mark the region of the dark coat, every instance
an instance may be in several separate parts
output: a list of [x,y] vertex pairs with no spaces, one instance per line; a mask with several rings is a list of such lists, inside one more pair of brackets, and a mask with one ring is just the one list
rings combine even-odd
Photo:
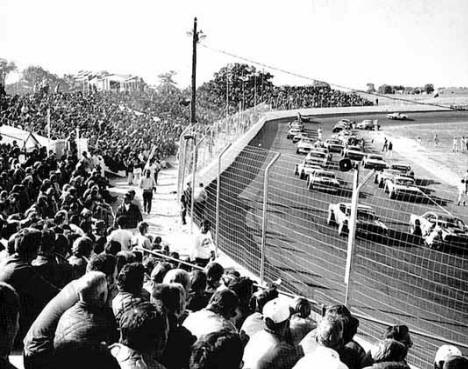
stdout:
[[116,342],[118,337],[115,319],[110,308],[93,306],[80,301],[65,312],[60,319],[55,333],[54,342],[55,347],[65,342],[75,341],[96,343],[105,342],[109,344]]
[[143,220],[141,212],[139,208],[136,204],[130,203],[128,211],[122,203],[118,208],[116,214],[116,219],[120,216],[125,216],[129,219],[128,220],[127,228],[136,228],[139,222]]
[[375,363],[371,366],[366,367],[366,369],[411,369],[405,361],[397,361],[399,362],[391,361],[386,361],[388,362],[383,362]]
[[33,322],[45,306],[60,290],[48,282],[39,275],[33,266],[20,258],[15,254],[6,259],[0,266],[0,281],[10,284],[16,291],[20,298],[20,329],[17,336],[18,343],[23,339]]
[[161,363],[168,369],[184,369],[189,367],[189,361],[191,353],[191,349],[196,340],[196,338],[189,330],[184,327],[179,325],[175,316],[169,314],[168,318],[169,324],[169,331],[168,338],[165,350],[161,359]]

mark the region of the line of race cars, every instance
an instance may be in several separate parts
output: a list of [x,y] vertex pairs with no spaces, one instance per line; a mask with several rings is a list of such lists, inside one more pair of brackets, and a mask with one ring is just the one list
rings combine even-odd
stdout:
[[[337,154],[341,158],[348,158],[355,164],[367,169],[375,170],[374,183],[386,193],[390,199],[399,199],[409,201],[423,201],[432,202],[431,197],[420,187],[416,183],[414,173],[409,164],[403,163],[387,163],[382,155],[366,151],[366,142],[354,129],[368,129],[379,130],[380,126],[377,121],[365,120],[359,123],[348,119],[341,119],[333,128],[331,137],[322,140],[320,127],[315,134],[305,132],[304,123],[299,119],[290,123],[287,138],[296,144],[296,153],[307,155],[303,160],[295,165],[294,174],[301,179],[306,180],[306,187],[311,191],[317,190],[337,195],[343,194],[347,189],[343,188],[334,171],[331,171],[333,154]],[[462,220],[449,214],[431,211],[421,215],[411,214],[409,224],[409,233],[422,240],[427,247],[438,249],[453,245],[468,247],[468,228]],[[388,236],[389,229],[378,217],[372,207],[359,204],[357,212],[357,233],[380,236]],[[339,235],[344,235],[349,231],[348,226],[351,213],[351,203],[329,203],[327,220],[327,224],[337,227]],[[388,114],[387,119],[409,119],[406,115],[399,113]]]

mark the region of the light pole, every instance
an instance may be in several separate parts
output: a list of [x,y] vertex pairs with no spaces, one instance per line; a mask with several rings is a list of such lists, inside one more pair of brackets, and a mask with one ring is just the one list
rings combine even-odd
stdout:
[[193,126],[196,122],[196,76],[197,54],[197,45],[200,39],[204,38],[203,32],[197,30],[197,19],[195,16],[193,27],[193,31],[188,34],[192,36],[192,65],[191,88],[191,120],[190,122]]

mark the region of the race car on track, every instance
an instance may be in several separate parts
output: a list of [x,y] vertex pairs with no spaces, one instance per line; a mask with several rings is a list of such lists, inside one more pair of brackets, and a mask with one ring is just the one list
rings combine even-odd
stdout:
[[430,211],[421,215],[410,214],[410,233],[422,237],[426,246],[436,249],[440,249],[444,246],[458,246],[467,248],[468,244],[468,228],[462,220],[447,214],[438,213]]
[[376,126],[378,130],[380,127],[378,124],[374,125],[374,121],[372,120],[364,120],[362,121],[356,125],[357,130],[358,129],[367,130],[374,130]]
[[330,154],[326,153],[327,152],[320,151],[320,148],[309,152],[306,157],[306,160],[322,167],[325,168],[328,166],[330,159]]
[[376,154],[367,154],[369,155],[365,156],[362,162],[363,167],[369,169],[374,169],[380,171],[386,168],[387,164],[384,160],[382,155]]
[[329,138],[330,139],[325,140],[324,147],[326,147],[327,148],[329,152],[333,152],[340,153],[343,151],[344,147],[342,140]]
[[312,136],[308,133],[303,132],[299,132],[299,133],[295,135],[292,139],[292,142],[295,143],[299,142],[301,139],[306,138],[312,138]]
[[347,158],[354,161],[360,161],[364,160],[362,159],[368,155],[360,149],[362,148],[355,146],[348,146],[343,150],[342,154],[343,158]]
[[335,193],[335,194],[339,192],[340,188],[340,184],[336,177],[334,172],[324,170],[320,169],[321,170],[316,170],[308,176],[307,183],[307,188],[310,190],[319,190],[327,192]]
[[387,114],[387,118],[391,120],[407,120],[408,118],[408,116],[404,114],[398,112],[394,112],[394,113]]
[[[363,205],[358,205],[356,227],[356,233],[360,233],[384,235],[388,234],[388,228],[384,223],[380,221],[371,207]],[[349,230],[348,226],[351,214],[351,203],[338,203],[336,204],[330,204],[328,211],[327,224],[330,225],[338,226],[338,234],[342,235],[348,232]]]
[[323,169],[322,168],[322,167],[316,164],[317,163],[313,160],[309,160],[305,159],[300,163],[295,165],[295,167],[294,174],[300,178],[300,179],[304,179],[308,178],[309,175],[313,174],[314,171]]
[[415,183],[414,179],[410,177],[402,176],[394,176],[386,179],[384,187],[384,191],[389,194],[390,199],[401,198],[411,200],[421,199],[425,197],[424,193]]
[[311,151],[314,150],[316,140],[312,138],[302,138],[297,144],[296,153],[299,154],[306,154]]
[[409,177],[414,179],[414,173],[411,169],[411,166],[407,164],[391,164],[388,168],[383,170],[382,172],[378,172],[375,176],[374,181],[379,187],[383,188],[385,185],[385,181],[397,175]]
[[304,129],[304,124],[301,122],[297,120],[290,122],[289,125],[290,128],[298,128],[302,130]]
[[290,128],[288,131],[287,135],[287,139],[291,139],[298,134],[302,132],[302,129],[298,128]]
[[354,121],[347,119],[342,119],[337,123],[335,124],[332,130],[333,133],[336,133],[345,130],[350,130],[355,125],[355,121]]

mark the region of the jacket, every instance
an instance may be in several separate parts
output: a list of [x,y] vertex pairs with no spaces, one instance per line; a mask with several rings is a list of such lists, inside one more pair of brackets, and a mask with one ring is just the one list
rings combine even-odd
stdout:
[[149,360],[144,358],[142,354],[120,343],[116,343],[109,347],[111,353],[117,360],[119,364],[121,369],[166,369],[163,365],[159,363],[154,360]]
[[17,340],[22,340],[33,322],[45,306],[60,290],[42,278],[31,265],[22,259],[16,254],[15,254],[4,260],[0,267],[0,281],[10,284],[16,291],[20,298],[20,328],[17,336]]
[[114,316],[108,307],[99,307],[79,301],[62,315],[58,323],[54,339],[54,346],[56,347],[64,342],[75,341],[96,343],[105,342],[109,344],[116,342],[117,338],[117,327]]
[[189,367],[189,363],[192,345],[196,342],[196,338],[187,328],[180,326],[175,316],[172,314],[168,316],[169,328],[169,332],[165,350],[161,358],[161,363],[165,365],[169,369],[184,369]]
[[143,297],[144,296],[136,295],[126,292],[119,292],[112,301],[112,310],[114,315],[117,322],[119,322],[123,314],[130,309],[135,307],[149,300]]
[[189,330],[198,339],[202,336],[211,333],[220,331],[224,329],[227,329],[232,332],[236,333],[237,330],[233,323],[220,315],[213,312],[207,309],[203,309],[196,312],[190,314],[184,321],[183,326]]
[[386,361],[388,362],[383,362],[375,363],[371,366],[366,367],[365,369],[411,369],[405,361],[397,361],[399,362],[391,361]]
[[127,228],[136,228],[139,222],[143,220],[140,210],[136,204],[130,203],[129,206],[128,210],[126,209],[124,204],[121,204],[118,208],[116,214],[116,219],[120,216],[125,216],[129,219],[128,220]]

